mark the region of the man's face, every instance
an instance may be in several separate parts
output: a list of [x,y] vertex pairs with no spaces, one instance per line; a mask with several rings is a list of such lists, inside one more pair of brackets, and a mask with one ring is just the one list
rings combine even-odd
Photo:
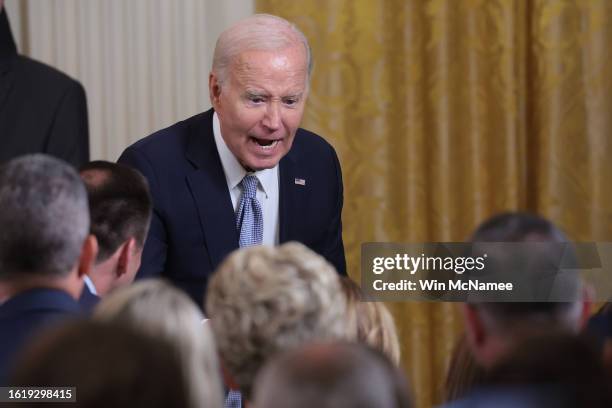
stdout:
[[300,44],[286,49],[273,51],[246,51],[236,57],[230,66],[224,83],[221,87],[215,73],[211,73],[209,84],[212,104],[219,117],[222,135],[229,149],[245,169],[258,170],[274,167],[290,149],[303,114],[307,92],[307,74],[305,50]]

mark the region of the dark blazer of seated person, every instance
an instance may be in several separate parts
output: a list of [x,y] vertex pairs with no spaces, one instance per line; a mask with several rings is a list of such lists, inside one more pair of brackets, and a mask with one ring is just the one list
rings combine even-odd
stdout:
[[81,295],[78,302],[83,312],[90,314],[100,301],[100,297],[96,294],[92,292],[91,288],[88,286],[92,283],[86,282]]
[[39,332],[47,327],[66,319],[79,317],[81,313],[81,307],[69,294],[61,290],[45,288],[38,288],[23,292],[12,297],[0,306],[0,332],[4,333],[0,337],[0,385],[6,385],[7,376],[10,371],[12,363],[18,351]]

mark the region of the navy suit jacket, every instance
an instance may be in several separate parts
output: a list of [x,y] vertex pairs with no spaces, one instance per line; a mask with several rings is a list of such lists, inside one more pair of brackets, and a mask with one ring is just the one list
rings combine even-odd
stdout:
[[[213,109],[152,134],[128,147],[120,157],[119,162],[132,166],[141,172],[148,180],[154,204],[154,211],[149,234],[144,247],[141,267],[136,277],[164,276],[186,291],[201,306],[208,278],[228,254],[239,247],[234,212],[224,172],[216,146],[212,127]],[[326,258],[342,274],[347,274],[341,230],[341,214],[343,203],[343,189],[340,165],[333,147],[318,135],[299,128],[291,149],[279,164],[279,242],[299,241]]]
[[101,300],[100,297],[92,293],[87,285],[84,285],[83,290],[78,302],[82,310],[88,314],[92,314],[93,310]]
[[6,386],[11,368],[16,356],[27,343],[32,340],[41,329],[49,325],[54,324],[71,317],[78,317],[80,313],[80,308],[77,302],[65,292],[60,290],[39,288],[26,291],[12,297],[0,306],[0,386]]

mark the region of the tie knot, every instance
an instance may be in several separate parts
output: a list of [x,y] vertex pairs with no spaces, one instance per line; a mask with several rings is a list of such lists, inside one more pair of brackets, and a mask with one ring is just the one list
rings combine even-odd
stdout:
[[243,178],[241,183],[243,187],[243,194],[245,198],[255,198],[257,189],[258,181],[257,177],[253,175],[248,175]]

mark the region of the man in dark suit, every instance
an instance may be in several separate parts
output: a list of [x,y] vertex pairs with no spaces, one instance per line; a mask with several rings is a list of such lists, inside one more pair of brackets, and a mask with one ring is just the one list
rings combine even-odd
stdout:
[[341,233],[341,215],[343,195],[340,165],[333,147],[318,135],[299,128],[307,98],[311,63],[309,46],[303,34],[286,20],[271,15],[255,15],[239,22],[222,33],[217,41],[209,83],[212,109],[150,135],[126,149],[119,160],[140,170],[149,181],[154,204],[154,212],[149,235],[145,245],[139,277],[163,275],[185,290],[200,304],[209,277],[226,255],[238,247],[256,244],[274,245],[293,240],[301,242],[330,261],[342,275],[346,273],[344,251]]
[[8,19],[0,1],[0,163],[23,154],[41,152],[61,158],[78,167],[89,160],[88,119],[85,92],[81,84],[56,69],[17,54],[17,50],[10,29]]
[[77,302],[83,287],[83,276],[89,272],[97,251],[96,239],[88,235],[89,215],[86,191],[78,174],[69,164],[46,155],[36,154],[13,159],[0,167],[0,277],[1,292],[5,298],[0,308],[0,385],[5,385],[13,361],[24,344],[33,338],[41,328],[78,314],[80,310]]
[[79,169],[87,190],[91,220],[90,231],[96,237],[98,244],[98,253],[95,264],[90,275],[85,277],[85,287],[79,301],[83,309],[91,311],[102,297],[118,287],[130,284],[133,280],[141,262],[141,256],[151,217],[152,203],[146,180],[139,172],[125,165],[103,161],[92,161]]

